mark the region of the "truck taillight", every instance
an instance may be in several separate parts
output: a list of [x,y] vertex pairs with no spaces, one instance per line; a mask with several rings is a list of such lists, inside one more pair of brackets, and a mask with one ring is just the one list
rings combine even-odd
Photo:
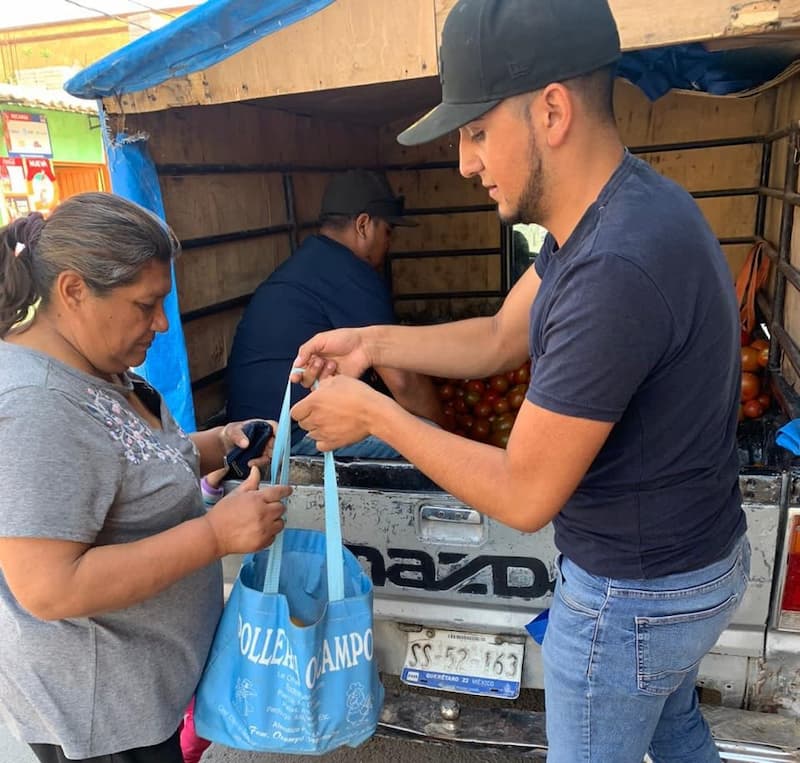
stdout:
[[800,612],[800,515],[795,515],[789,518],[789,526],[787,534],[787,549],[786,566],[781,606],[780,620],[782,626],[795,630],[800,626],[800,614],[795,614]]

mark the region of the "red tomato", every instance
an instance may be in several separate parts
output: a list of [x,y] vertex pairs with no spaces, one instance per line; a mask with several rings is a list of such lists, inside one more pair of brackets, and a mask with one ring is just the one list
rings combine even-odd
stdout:
[[769,360],[769,347],[765,347],[758,350],[758,356],[757,361],[759,367],[764,368],[768,366]]
[[745,417],[750,418],[758,418],[764,413],[764,409],[761,404],[757,399],[751,399],[744,403],[742,410]]
[[440,399],[444,401],[448,400],[452,400],[455,396],[456,392],[455,387],[450,383],[445,383],[438,388],[438,395]]
[[477,403],[481,401],[481,395],[478,391],[473,389],[470,389],[466,391],[463,399],[468,408],[473,408]]
[[467,412],[468,408],[464,398],[460,397],[455,400],[454,407],[456,414],[462,414]]
[[759,367],[758,358],[759,352],[751,347],[741,347],[741,363],[742,371],[747,372],[752,372],[757,371]]
[[493,406],[496,401],[500,399],[501,396],[493,390],[488,390],[483,396],[483,400]]
[[515,372],[515,378],[514,383],[518,385],[519,384],[528,384],[530,380],[530,362],[526,362],[519,368]]
[[484,398],[483,398],[474,406],[473,411],[474,415],[479,418],[487,418],[493,413],[493,405]]
[[502,448],[506,448],[508,443],[509,435],[509,431],[493,431],[490,436],[489,440],[491,444],[497,447]]
[[456,417],[459,428],[460,428],[469,433],[474,424],[474,417],[470,414],[463,414]]
[[771,398],[769,394],[763,391],[756,399],[761,405],[765,412],[770,406],[771,402]]
[[506,398],[502,398],[495,402],[493,407],[494,413],[499,415],[504,414],[510,411],[511,407],[509,402]]
[[505,376],[509,383],[511,385],[515,384],[516,372],[516,370],[513,370],[506,372]]
[[497,375],[490,378],[488,384],[489,388],[501,395],[504,395],[509,389],[511,385],[505,375]]
[[769,342],[764,339],[759,338],[754,340],[753,340],[749,346],[754,349],[758,350],[767,349],[769,348]]
[[486,386],[482,380],[477,379],[465,380],[465,392],[475,391],[480,397],[485,392]]
[[498,415],[492,423],[492,428],[493,432],[509,432],[512,428],[514,423],[515,417],[512,413],[507,412]]
[[455,386],[455,396],[458,398],[463,398],[465,391],[463,387],[459,385]]
[[527,391],[527,386],[523,384],[518,384],[511,389],[508,394],[506,399],[507,399],[512,410],[518,410],[522,405],[526,397]]
[[455,414],[455,408],[454,401],[446,401],[442,407],[442,410],[445,415],[450,414]]
[[488,420],[488,418],[476,418],[472,428],[472,437],[479,441],[484,441],[488,439],[491,431],[491,424]]
[[760,380],[754,373],[742,372],[741,389],[741,401],[746,402],[755,398],[760,394]]

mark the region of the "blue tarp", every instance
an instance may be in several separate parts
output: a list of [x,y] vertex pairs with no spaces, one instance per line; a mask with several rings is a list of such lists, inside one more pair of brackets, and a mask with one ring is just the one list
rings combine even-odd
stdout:
[[[139,373],[162,394],[172,414],[185,431],[193,432],[196,428],[189,376],[187,356],[181,323],[173,270],[173,288],[165,301],[164,308],[169,324],[168,332],[157,334],[143,364],[134,370]],[[164,219],[165,213],[156,169],[146,149],[146,142],[142,140],[132,140],[124,135],[118,135],[112,140],[106,139],[109,172],[114,192],[139,204]]]
[[101,59],[72,77],[65,85],[67,92],[79,98],[95,99],[133,92],[156,86],[173,77],[182,76],[207,68],[242,50],[268,34],[290,25],[311,15],[331,4],[335,0],[208,0],[162,28],[148,34]]
[[708,51],[700,44],[695,43],[626,53],[622,56],[617,73],[639,87],[653,102],[672,89],[691,90],[717,95],[727,95],[744,91],[760,85],[774,78],[788,65],[792,57],[790,53],[780,53],[767,49],[747,49],[736,51]]

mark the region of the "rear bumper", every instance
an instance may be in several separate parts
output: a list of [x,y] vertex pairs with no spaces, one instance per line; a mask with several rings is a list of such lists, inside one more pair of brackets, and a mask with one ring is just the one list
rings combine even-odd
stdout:
[[[547,748],[545,729],[545,716],[543,712],[514,709],[477,707],[457,704],[449,695],[441,699],[398,689],[387,693],[378,732],[382,736],[401,737],[422,742],[436,742],[494,751],[535,760],[545,760]],[[742,763],[800,763],[800,726],[796,720],[777,715],[719,707],[702,706],[703,713],[710,725],[723,761]]]

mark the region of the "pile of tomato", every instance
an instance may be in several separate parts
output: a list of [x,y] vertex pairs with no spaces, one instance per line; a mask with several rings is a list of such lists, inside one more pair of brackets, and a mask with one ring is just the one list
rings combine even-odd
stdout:
[[442,406],[445,429],[477,441],[490,443],[498,447],[505,448],[518,411],[525,399],[530,380],[530,361],[526,361],[520,367],[508,372],[481,379],[434,379]]
[[[480,379],[434,379],[442,407],[445,429],[477,441],[488,442],[498,447],[506,447],[517,413],[525,400],[530,380],[530,361],[526,361],[518,368],[506,373]],[[742,378],[739,420],[759,418],[770,409],[772,402],[765,370],[768,364],[769,342],[763,339],[751,340],[743,337],[741,351]]]
[[769,342],[763,339],[750,340],[743,336],[741,351],[742,378],[741,383],[741,397],[739,413],[739,421],[746,418],[757,419],[769,410],[772,401],[768,388],[768,380],[764,371],[768,365],[769,347]]

